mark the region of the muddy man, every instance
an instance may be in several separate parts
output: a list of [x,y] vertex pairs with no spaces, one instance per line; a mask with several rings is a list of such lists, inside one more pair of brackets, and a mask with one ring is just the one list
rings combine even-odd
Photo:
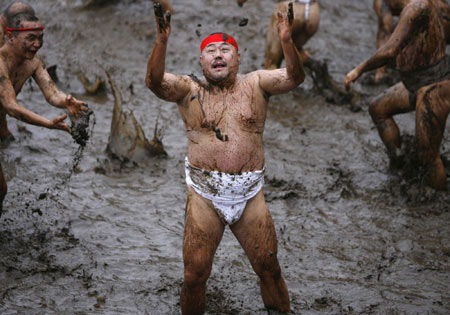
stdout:
[[[391,1],[389,6],[385,0],[373,0],[373,7],[378,19],[377,44],[377,48],[381,47],[389,38],[393,31],[395,23],[394,22],[394,17],[398,17],[402,11],[401,1]],[[447,44],[450,44],[450,6],[446,0],[435,0],[440,9],[440,17],[442,21],[446,35],[446,40]],[[385,76],[386,72],[386,67],[380,67],[375,71],[374,83],[380,83]]]
[[201,314],[205,312],[206,294],[206,283],[210,274],[215,253],[227,225],[243,247],[259,279],[264,306],[286,312],[290,311],[290,303],[287,289],[277,257],[277,239],[273,221],[265,201],[262,189],[264,178],[264,154],[262,138],[270,96],[288,92],[304,81],[305,74],[292,38],[292,21],[279,13],[278,18],[278,31],[286,63],[286,68],[273,70],[260,70],[245,74],[238,74],[240,59],[238,44],[233,37],[225,33],[214,33],[205,38],[200,45],[200,63],[204,77],[198,78],[193,75],[178,75],[165,72],[166,51],[171,30],[170,14],[163,15],[161,8],[156,5],[155,12],[158,36],[148,61],[146,84],[160,99],[177,103],[187,133],[188,151],[185,160],[185,169],[187,188],[187,196],[183,247],[184,279],[181,296],[182,314]]
[[446,37],[443,23],[441,17],[441,7],[437,0],[384,0],[390,9],[400,10],[399,20],[389,39],[377,50],[375,54],[348,73],[344,83],[347,88],[363,73],[384,66],[390,62],[394,62],[399,73],[402,81],[390,88],[373,102],[369,107],[370,114],[387,149],[392,167],[398,167],[401,162],[401,142],[399,129],[392,116],[416,110],[416,139],[419,158],[427,167],[430,187],[440,190],[446,190],[446,177],[444,165],[440,157],[440,148],[450,107],[450,58],[445,54],[446,46]]
[[[87,110],[86,104],[58,90],[48,74],[43,61],[37,54],[43,43],[44,28],[37,17],[33,14],[27,13],[20,13],[10,16],[7,15],[8,25],[6,28],[6,42],[0,49],[0,139],[6,139],[11,135],[6,124],[6,114],[27,123],[52,129],[59,129],[70,133],[71,129],[64,121],[66,114],[62,115],[50,120],[43,117],[19,105],[16,98],[22,87],[31,76],[39,86],[48,102],[52,105],[56,107],[67,109],[70,114],[75,116],[79,115],[82,110]],[[0,170],[0,201],[3,201],[6,191],[6,183]]]

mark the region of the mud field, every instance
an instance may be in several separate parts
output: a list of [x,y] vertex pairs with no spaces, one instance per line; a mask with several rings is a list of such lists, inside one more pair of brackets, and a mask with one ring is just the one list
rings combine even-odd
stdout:
[[[182,121],[175,104],[158,100],[144,85],[147,58],[156,36],[151,0],[122,0],[96,9],[80,10],[81,1],[63,0],[30,0],[45,27],[45,43],[40,52],[48,66],[56,65],[60,88],[86,101],[94,112],[93,132],[77,166],[71,171],[79,147],[66,133],[30,126],[9,118],[8,123],[17,141],[1,148],[0,156],[9,187],[0,224],[0,314],[180,314],[179,296],[183,278],[182,249],[185,192],[183,164],[187,146]],[[387,86],[369,86],[370,74],[356,82],[354,88],[363,94],[358,108],[329,103],[313,89],[311,77],[289,94],[271,98],[265,133],[266,179],[264,190],[278,232],[280,264],[289,289],[293,314],[450,314],[450,193],[432,191],[423,185],[423,173],[412,154],[398,174],[389,173],[387,155],[367,112],[367,103]],[[241,72],[247,72],[263,67],[265,34],[275,0],[249,0],[242,9],[232,0],[174,0],[173,28],[168,51],[167,72],[201,75],[198,59],[200,39],[214,31],[225,31],[235,36],[241,49]],[[321,29],[305,47],[318,59],[327,59],[331,75],[342,84],[345,73],[375,51],[376,20],[371,1],[321,0]],[[238,243],[228,228],[216,255],[207,291],[207,314],[265,314],[256,276]],[[105,69],[110,73],[123,94],[125,108],[132,109],[148,138],[152,138],[156,120],[163,129],[163,142],[168,155],[167,159],[153,158],[138,165],[111,160],[106,153],[114,101],[109,84],[104,95],[87,96],[77,75],[82,72],[92,81],[97,76],[105,79]],[[54,117],[63,111],[48,105],[35,83],[26,83],[18,99],[21,104],[47,117]],[[408,150],[414,152],[414,113],[397,116]],[[447,125],[442,151],[450,175],[450,129]],[[9,1],[1,0],[0,9]]]

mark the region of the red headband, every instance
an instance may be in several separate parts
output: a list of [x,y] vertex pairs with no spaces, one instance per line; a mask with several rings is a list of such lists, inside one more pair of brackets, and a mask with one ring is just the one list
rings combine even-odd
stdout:
[[230,44],[236,48],[236,51],[238,51],[238,46],[234,38],[227,34],[223,33],[217,33],[210,35],[203,40],[200,47],[201,51],[202,52],[205,47],[209,44],[215,42],[225,42]]
[[43,26],[39,26],[39,27],[20,28],[12,28],[6,27],[5,29],[5,33],[7,33],[17,31],[29,31],[44,30],[44,28]]

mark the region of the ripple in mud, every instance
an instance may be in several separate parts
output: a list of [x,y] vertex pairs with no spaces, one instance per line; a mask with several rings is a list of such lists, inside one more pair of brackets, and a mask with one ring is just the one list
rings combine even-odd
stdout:
[[265,182],[264,193],[266,201],[269,202],[280,199],[285,200],[293,198],[297,198],[304,195],[306,193],[306,189],[304,185],[298,182],[291,181],[287,181],[273,177],[274,178],[265,178]]

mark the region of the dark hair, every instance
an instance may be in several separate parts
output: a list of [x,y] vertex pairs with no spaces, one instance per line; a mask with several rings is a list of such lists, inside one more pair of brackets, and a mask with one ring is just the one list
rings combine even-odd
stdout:
[[[34,21],[39,20],[35,16],[35,12],[33,8],[29,5],[25,3],[21,2],[14,2],[7,6],[7,7],[4,11],[4,16],[6,20],[8,27],[18,27],[22,21]],[[25,13],[28,16],[21,16],[17,19],[16,17]]]
[[13,28],[21,27],[21,23],[24,21],[35,22],[40,20],[33,14],[25,13],[18,13],[20,14],[16,14],[9,19],[8,20],[8,27]]
[[225,41],[227,40],[229,35],[223,32],[213,32],[215,33],[211,33],[209,36],[217,34],[221,34],[223,38],[224,42]]
[[22,13],[26,13],[30,14],[35,15],[35,12],[33,8],[29,5],[22,2],[14,2],[9,5],[8,5],[4,11],[4,15],[8,20],[15,16],[16,15]]

